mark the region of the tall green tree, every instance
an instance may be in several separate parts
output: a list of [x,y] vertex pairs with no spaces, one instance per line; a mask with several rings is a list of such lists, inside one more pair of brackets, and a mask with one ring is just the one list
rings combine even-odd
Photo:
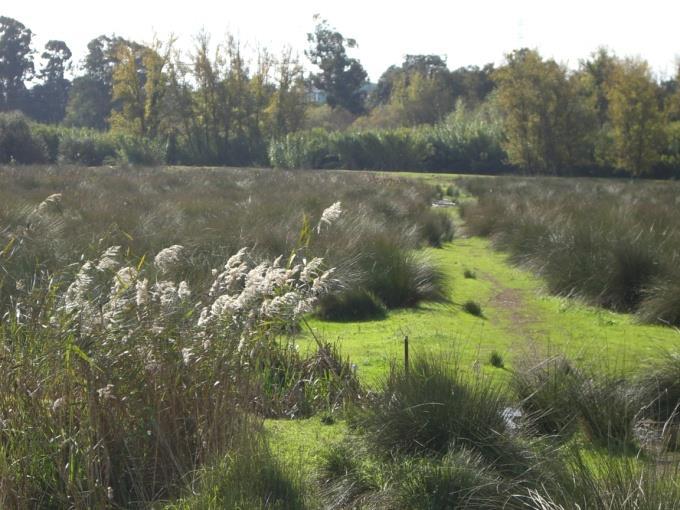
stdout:
[[305,102],[305,87],[302,67],[297,58],[293,56],[291,48],[287,48],[283,51],[276,64],[276,88],[271,97],[271,101],[267,108],[267,113],[269,117],[269,131],[275,137],[279,137],[302,128],[304,120],[306,107]]
[[34,86],[30,91],[30,100],[26,106],[27,113],[36,120],[47,123],[58,123],[62,121],[65,114],[71,82],[66,78],[65,73],[71,69],[70,60],[72,56],[71,51],[64,41],[50,40],[46,45],[41,57],[45,64],[37,75],[43,82]]
[[398,124],[404,126],[413,126],[423,124],[433,124],[441,120],[455,108],[455,98],[448,84],[447,75],[436,73],[427,74],[423,72],[416,71],[411,73],[402,75],[401,79],[394,84],[391,95],[390,101],[387,106],[391,117],[398,120]]
[[314,16],[317,22],[314,32],[308,34],[308,41],[310,46],[306,53],[312,64],[319,68],[321,72],[311,75],[313,85],[326,93],[329,106],[334,107],[341,107],[355,114],[363,113],[365,109],[364,103],[365,99],[362,87],[366,82],[367,74],[360,62],[356,59],[347,56],[347,48],[354,48],[358,45],[354,39],[346,38],[328,24],[327,20],[319,20],[318,16]]
[[678,65],[675,77],[665,83],[665,100],[664,105],[666,116],[670,122],[676,122],[680,121],[680,65]]
[[564,68],[552,60],[544,61],[535,50],[521,49],[506,56],[506,64],[493,74],[497,85],[497,100],[504,119],[506,141],[504,145],[510,162],[529,172],[561,174],[574,165],[582,164],[587,156],[588,137],[593,127],[591,113],[578,92],[576,80],[570,80]]
[[369,103],[372,107],[389,104],[394,88],[400,85],[408,85],[408,75],[419,74],[426,77],[441,76],[447,76],[449,73],[445,60],[439,55],[406,55],[404,61],[400,66],[392,65],[382,74],[369,98]]
[[607,88],[607,99],[609,103],[609,115],[611,122],[615,153],[615,165],[630,172],[634,175],[647,173],[659,159],[664,140],[663,118],[658,99],[658,87],[652,76],[648,63],[644,60],[626,59],[616,65]]
[[588,88],[594,102],[597,114],[598,123],[601,128],[609,122],[609,101],[607,89],[612,79],[612,76],[618,64],[618,59],[605,48],[599,48],[596,52],[592,54],[591,58],[581,63],[581,72],[586,76],[587,82],[583,85]]
[[126,45],[133,48],[138,55],[142,45],[116,36],[101,35],[88,43],[88,52],[85,58],[83,68],[84,74],[74,79],[72,85],[67,104],[65,122],[68,125],[79,127],[87,127],[102,130],[109,127],[109,118],[112,110],[115,106],[112,100],[113,76],[113,70],[117,62],[119,45]]
[[33,53],[31,48],[32,32],[17,20],[0,15],[0,111],[19,109],[23,106],[27,88],[25,82],[33,77],[34,72]]

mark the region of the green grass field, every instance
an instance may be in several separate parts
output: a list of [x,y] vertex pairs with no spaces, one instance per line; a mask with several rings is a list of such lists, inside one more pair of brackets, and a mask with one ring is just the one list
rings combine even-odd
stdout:
[[[673,328],[640,324],[633,315],[617,313],[586,305],[578,300],[549,295],[540,279],[528,270],[511,265],[506,254],[493,250],[488,239],[460,236],[440,249],[429,249],[428,254],[442,266],[448,276],[451,304],[427,304],[419,308],[393,311],[383,320],[356,322],[326,322],[314,319],[309,322],[314,334],[337,343],[342,353],[356,365],[360,380],[369,387],[376,385],[387,372],[390,363],[403,361],[403,336],[408,336],[411,353],[429,353],[457,359],[472,369],[476,365],[500,382],[507,378],[514,364],[519,358],[563,353],[578,362],[595,363],[602,369],[636,371],[665,348],[675,346],[680,340],[680,332]],[[304,466],[305,476],[312,476],[322,447],[330,441],[339,441],[346,430],[342,422],[326,426],[317,415],[311,419],[295,421],[270,420],[266,423],[274,453],[286,464]],[[476,317],[464,311],[460,305],[471,299],[481,305],[483,317]],[[503,355],[505,370],[489,365],[489,356],[494,350]],[[443,185],[456,177],[433,174],[424,177],[429,183]],[[299,338],[300,348],[312,347],[311,333]],[[465,270],[475,273],[473,278],[464,277]]]
[[[459,239],[441,249],[430,249],[430,254],[446,271],[450,281],[452,302],[448,304],[426,304],[418,309],[392,311],[385,320],[358,322],[324,322],[313,319],[310,324],[316,334],[338,343],[343,354],[353,360],[363,382],[371,384],[384,373],[391,360],[400,359],[403,352],[403,337],[408,335],[411,350],[449,355],[455,351],[470,366],[477,360],[484,366],[491,351],[496,350],[504,356],[507,366],[511,366],[514,358],[536,353],[564,352],[573,358],[598,359],[633,370],[642,359],[653,357],[663,347],[680,340],[678,332],[672,328],[638,324],[632,316],[585,305],[575,300],[548,295],[544,290],[541,280],[526,270],[510,266],[504,254],[493,251],[487,240],[473,237]],[[462,310],[460,305],[469,299],[478,302],[483,309],[483,317],[476,317]],[[463,277],[466,269],[475,272],[475,279]]]

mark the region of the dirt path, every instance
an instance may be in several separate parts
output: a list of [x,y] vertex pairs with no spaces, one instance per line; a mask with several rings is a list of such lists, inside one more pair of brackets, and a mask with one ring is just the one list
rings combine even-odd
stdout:
[[535,328],[544,321],[527,300],[524,291],[507,286],[490,273],[484,272],[479,275],[484,279],[492,283],[493,287],[493,294],[488,304],[498,311],[501,311],[503,316],[495,319],[513,338],[523,342],[537,340],[536,336],[545,333],[542,329]]

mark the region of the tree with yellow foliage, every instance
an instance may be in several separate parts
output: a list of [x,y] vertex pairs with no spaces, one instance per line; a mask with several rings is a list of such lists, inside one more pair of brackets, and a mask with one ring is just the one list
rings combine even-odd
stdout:
[[613,71],[607,91],[607,95],[615,155],[615,165],[636,175],[647,173],[659,159],[664,138],[663,117],[659,107],[658,94],[658,87],[652,77],[648,62],[637,59],[626,59],[618,62]]
[[163,70],[169,60],[173,41],[172,39],[164,46],[159,42],[155,40],[151,47],[142,47],[138,50],[127,44],[119,44],[116,53],[116,63],[113,70],[112,101],[119,106],[111,113],[110,122],[112,130],[144,137],[154,137],[158,135],[158,130],[161,120],[161,111],[162,100],[167,88],[167,78]]
[[497,104],[502,113],[505,130],[505,147],[510,163],[532,173],[562,174],[572,166],[584,163],[587,157],[588,137],[592,131],[594,122],[594,112],[579,93],[579,81],[568,76],[566,70],[552,59],[544,61],[535,50],[521,49],[506,56],[506,64],[493,74],[497,85]]

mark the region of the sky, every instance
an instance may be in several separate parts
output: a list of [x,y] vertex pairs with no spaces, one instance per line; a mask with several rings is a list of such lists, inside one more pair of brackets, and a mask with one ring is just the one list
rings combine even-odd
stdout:
[[304,50],[307,46],[306,34],[314,28],[313,15],[319,13],[345,36],[356,39],[359,46],[352,54],[362,62],[371,80],[376,81],[388,66],[401,63],[405,54],[435,54],[446,56],[449,68],[502,62],[505,54],[516,48],[525,47],[538,49],[544,57],[551,57],[573,69],[600,46],[606,46],[620,56],[637,56],[646,58],[659,78],[669,78],[674,75],[680,52],[680,0],[647,0],[643,2],[624,0],[542,0],[482,0],[448,1],[420,0],[416,2],[355,0],[302,0],[298,1],[254,0],[164,0],[63,0],[59,1],[31,0],[1,0],[0,14],[18,19],[35,33],[36,49],[52,38],[66,41],[78,61],[85,55],[87,42],[98,35],[111,33],[141,42],[150,42],[155,34],[164,39],[173,33],[178,39],[177,46],[188,51],[193,47],[193,36],[202,29],[208,32],[216,43],[225,39],[227,33],[233,34],[251,47],[264,46],[276,53],[284,46],[291,46],[304,61]]

